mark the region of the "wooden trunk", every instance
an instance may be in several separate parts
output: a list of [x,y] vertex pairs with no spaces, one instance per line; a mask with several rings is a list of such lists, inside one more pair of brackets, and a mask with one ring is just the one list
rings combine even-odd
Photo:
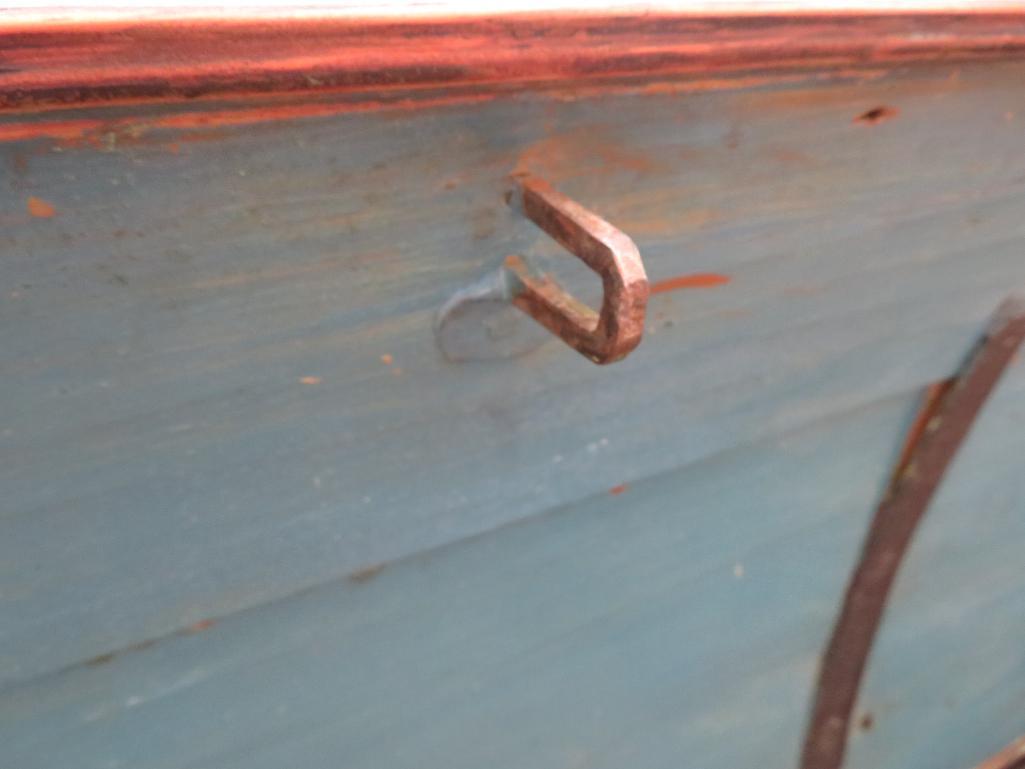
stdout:
[[[955,375],[1005,296],[1025,286],[1025,13],[690,14],[605,12],[546,15],[60,21],[0,18],[0,661],[0,766],[12,769],[329,769],[786,769],[797,765],[820,661],[867,529],[928,388]],[[1025,367],[1012,363],[949,471],[904,561],[859,696],[845,764],[849,769],[968,769],[1025,731]],[[511,306],[469,321],[470,353],[447,357],[438,336],[441,309],[522,253],[588,302],[601,300],[596,277],[505,201],[518,173],[540,178],[632,237],[651,283],[642,344],[621,362],[596,367]]]

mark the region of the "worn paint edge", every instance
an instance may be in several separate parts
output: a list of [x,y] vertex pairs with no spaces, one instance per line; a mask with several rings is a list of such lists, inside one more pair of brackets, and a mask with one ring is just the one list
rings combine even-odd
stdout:
[[0,21],[0,110],[161,99],[182,100],[242,94],[341,92],[381,93],[398,88],[448,89],[470,85],[480,88],[534,87],[539,83],[573,83],[632,77],[654,79],[671,75],[706,76],[727,73],[894,65],[925,61],[994,60],[1025,54],[1025,10],[988,12],[840,13],[739,15],[649,14],[538,14],[398,20],[321,18],[204,21],[159,19],[125,22],[13,24]]

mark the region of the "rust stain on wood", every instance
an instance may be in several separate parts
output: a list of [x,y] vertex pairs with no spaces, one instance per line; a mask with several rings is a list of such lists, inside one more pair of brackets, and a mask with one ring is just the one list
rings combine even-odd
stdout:
[[651,294],[656,294],[691,288],[710,288],[728,284],[731,280],[730,276],[716,273],[694,273],[675,277],[652,283],[650,290]]
[[608,135],[607,127],[599,125],[582,127],[568,132],[548,136],[532,143],[521,152],[514,167],[513,175],[538,175],[553,183],[580,176],[587,177],[596,172],[631,172],[638,175],[650,174],[660,167],[653,158],[641,151],[629,148],[622,140]]
[[27,200],[26,207],[29,214],[34,217],[41,218],[53,218],[56,214],[56,208],[52,203],[36,196],[30,196]]
[[1005,302],[987,333],[952,384],[926,398],[922,416],[911,429],[917,435],[876,510],[821,664],[814,703],[800,762],[801,769],[839,769],[843,764],[852,712],[873,641],[902,558],[941,481],[982,408],[1025,337],[1025,300],[1016,299]]

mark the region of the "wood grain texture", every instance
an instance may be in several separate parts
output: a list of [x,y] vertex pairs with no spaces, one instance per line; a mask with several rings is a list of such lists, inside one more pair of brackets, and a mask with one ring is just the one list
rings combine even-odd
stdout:
[[[721,769],[749,766],[779,769],[795,766],[818,655],[830,629],[837,600],[918,400],[914,393],[871,405],[759,443],[509,526],[131,651],[5,690],[0,697],[0,758],[23,769],[194,768],[365,767],[369,769],[513,767],[619,769],[626,764],[661,769],[685,765]],[[964,769],[1020,730],[1025,662],[1018,641],[1025,630],[1025,597],[1014,551],[1024,533],[1025,481],[1017,464],[1002,460],[1025,451],[1025,366],[1012,369],[956,463],[898,581],[895,606],[873,663],[863,714],[872,713],[873,729],[855,736],[851,769]]]
[[636,484],[620,495],[603,493],[562,509],[262,608],[236,615],[203,630],[8,689],[0,696],[0,758],[3,764],[28,769],[287,767],[369,769],[514,767],[618,769],[627,764],[657,769],[686,765],[717,769],[751,766],[780,769],[793,765],[819,650],[833,619],[834,607],[916,399],[905,395]]
[[[562,103],[539,94],[412,113],[401,110],[246,124],[209,124],[165,106],[76,111],[73,118],[102,126],[91,133],[53,134],[73,113],[7,116],[5,125],[39,129],[1,146],[9,173],[1,192],[0,349],[2,532],[0,539],[0,678],[21,681],[544,512],[949,376],[1004,293],[1025,281],[1020,245],[1025,229],[1025,138],[1020,129],[1022,65],[1007,66],[917,69],[886,76],[724,91],[615,93]],[[564,286],[585,297],[588,284],[546,250],[546,238],[505,209],[503,177],[513,170],[533,170],[625,230],[639,243],[652,282],[682,287],[653,296],[646,341],[627,361],[600,372],[553,342],[520,359],[475,365],[447,363],[433,344],[433,314],[451,294],[497,267],[510,251],[550,259]],[[682,275],[728,275],[708,288],[672,282]],[[882,105],[893,110],[885,120],[857,120]]]
[[0,109],[132,100],[192,99],[214,95],[295,92],[354,92],[379,96],[388,90],[469,88],[484,92],[631,78],[653,79],[686,76],[708,79],[739,72],[778,74],[789,69],[810,72],[857,67],[893,67],[913,62],[989,60],[1020,56],[1025,50],[1025,13],[1020,8],[981,12],[892,12],[717,15],[655,10],[638,15],[612,10],[596,13],[543,13],[497,16],[366,19],[334,16],[276,19],[131,19],[100,22],[0,19]]

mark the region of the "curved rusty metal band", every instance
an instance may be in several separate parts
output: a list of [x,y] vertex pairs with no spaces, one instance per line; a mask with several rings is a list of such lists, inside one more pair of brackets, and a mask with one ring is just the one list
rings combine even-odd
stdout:
[[937,488],[979,412],[1025,336],[1025,301],[1009,300],[1002,305],[992,326],[958,375],[925,410],[922,430],[909,436],[911,445],[876,511],[821,665],[813,709],[800,763],[801,769],[840,769],[844,760],[850,718],[868,656],[893,582],[906,549]]
[[1016,740],[998,753],[994,755],[975,767],[975,769],[1025,769],[1025,737],[1021,737]]
[[555,190],[544,181],[530,176],[515,177],[516,187],[508,201],[601,277],[604,293],[601,311],[597,313],[562,289],[549,275],[533,276],[519,256],[511,256],[506,259],[505,266],[511,278],[513,303],[572,347],[596,363],[605,364],[622,359],[640,343],[643,333],[649,286],[639,252],[629,237],[606,221]]

